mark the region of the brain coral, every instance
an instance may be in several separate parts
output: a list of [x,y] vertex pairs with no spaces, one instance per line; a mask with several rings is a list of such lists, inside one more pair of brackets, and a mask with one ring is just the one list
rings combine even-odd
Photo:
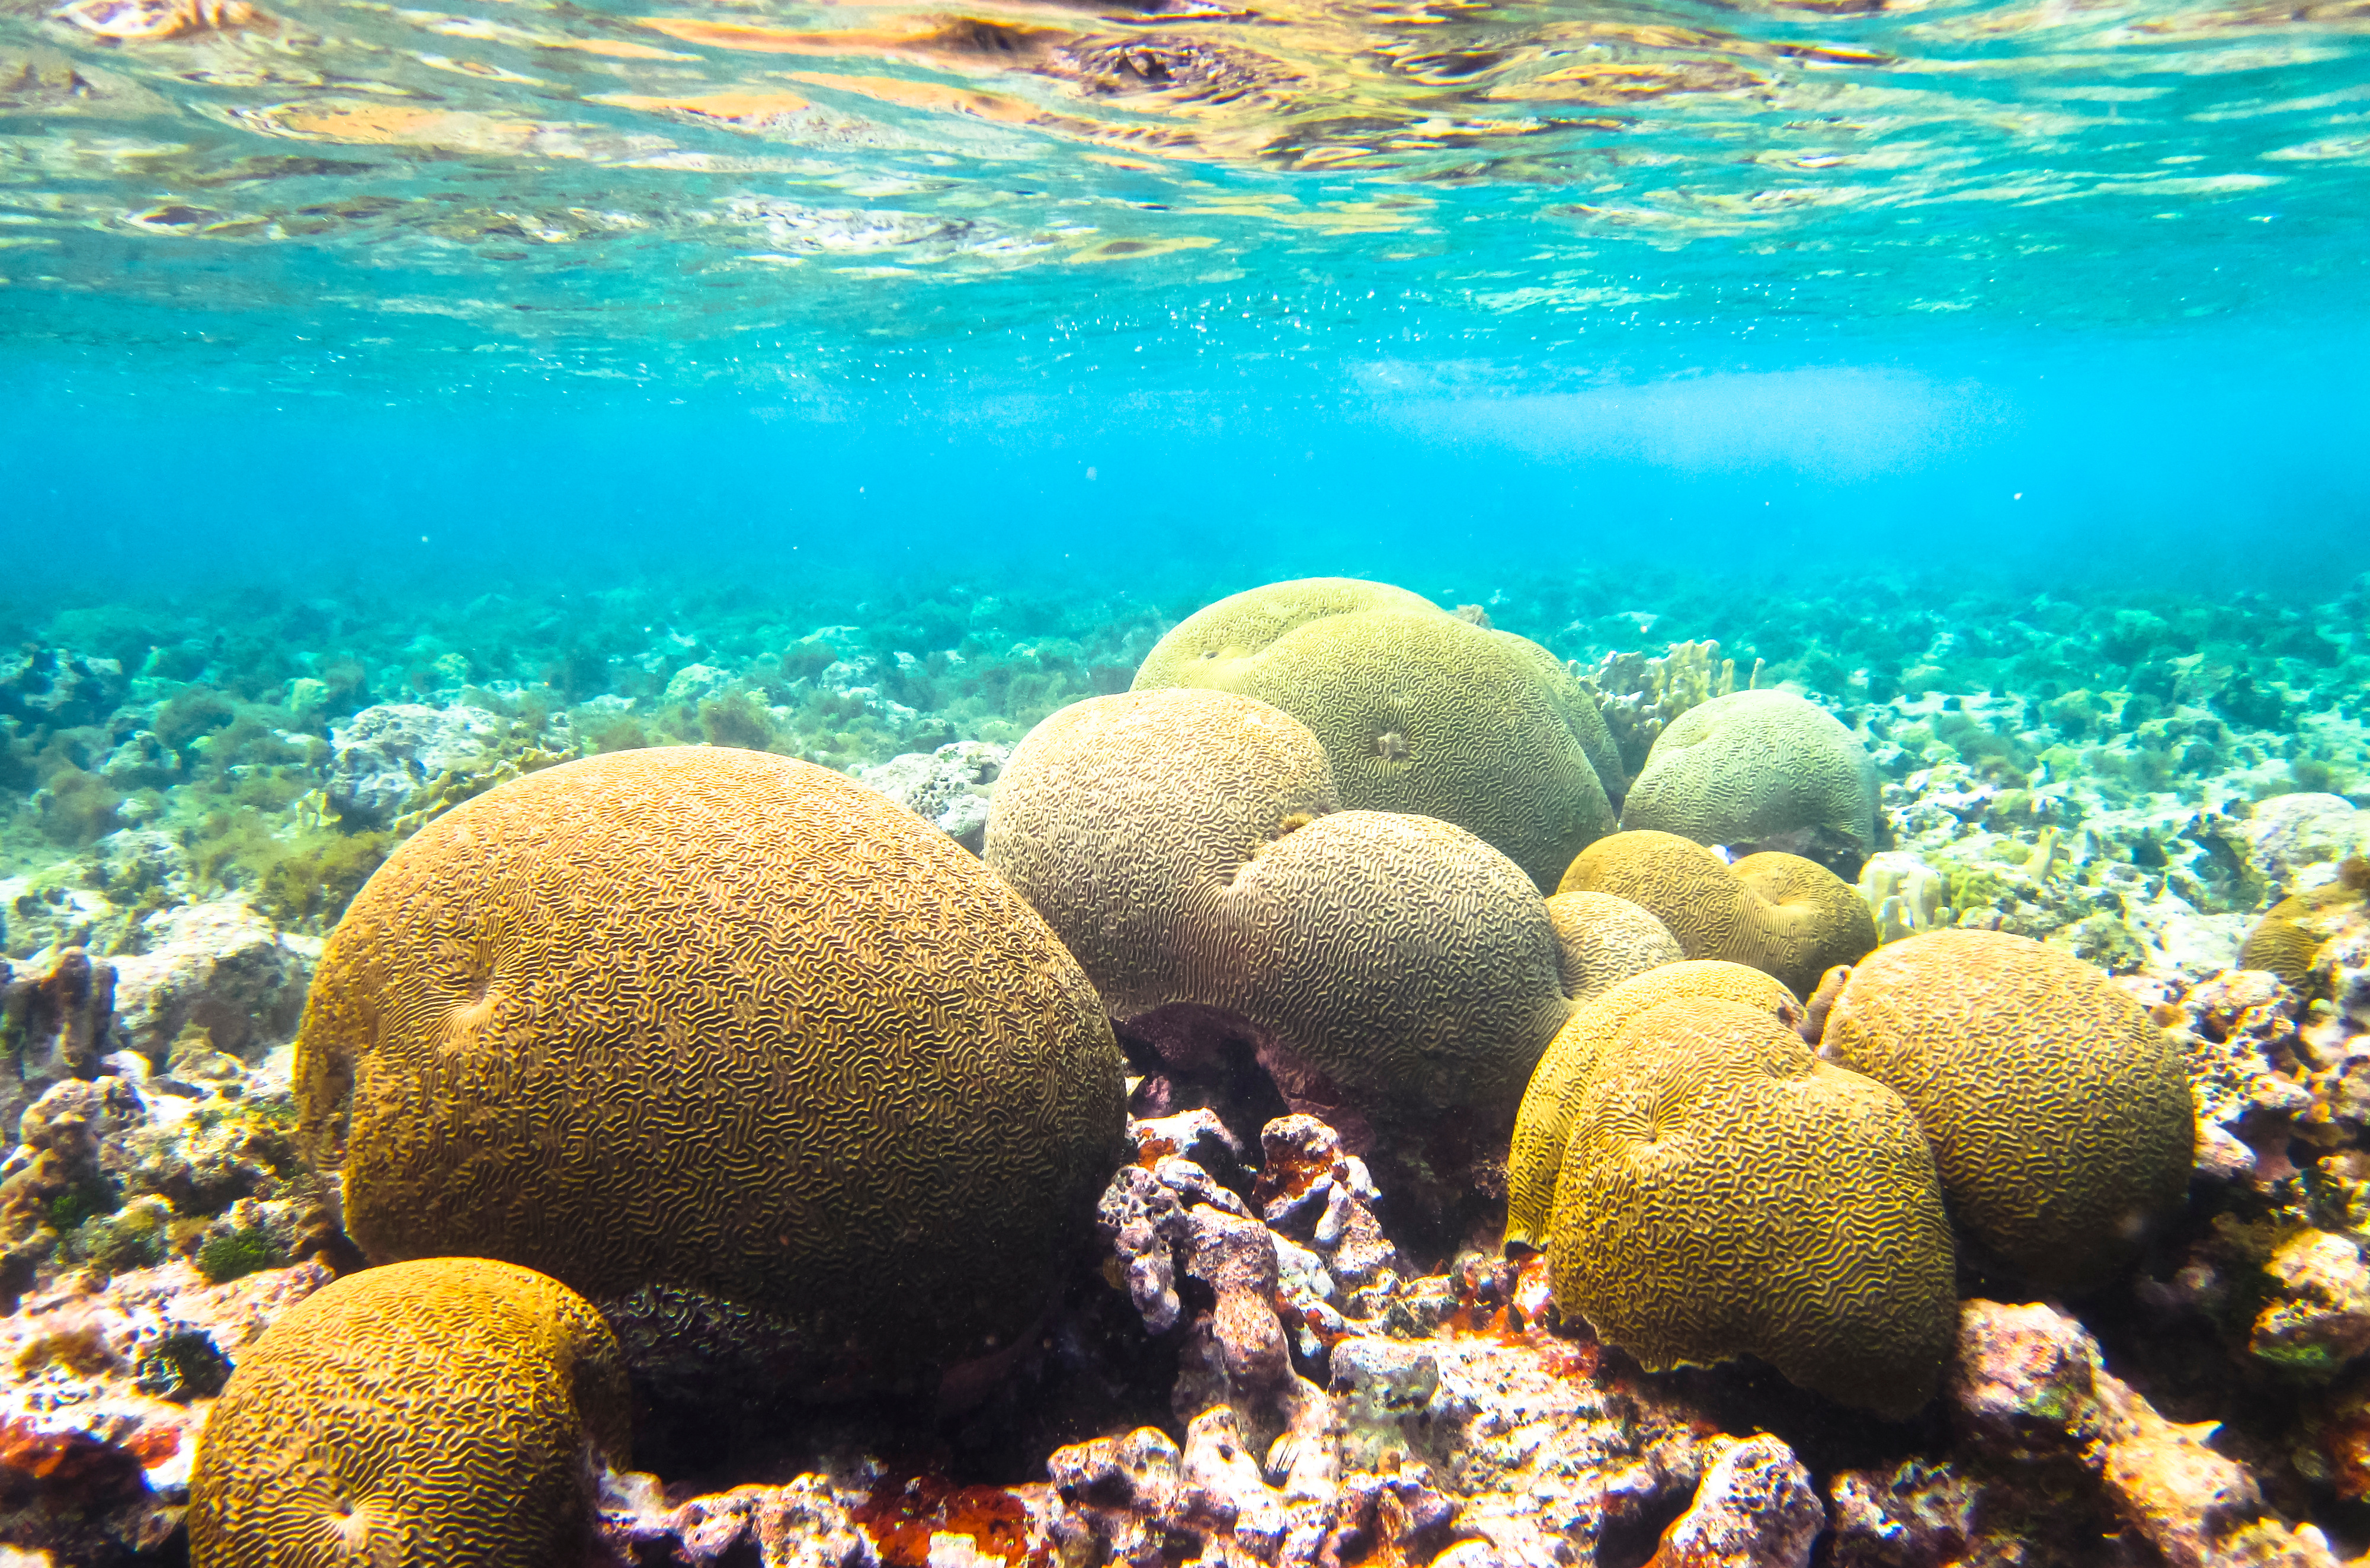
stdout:
[[240,1360],[205,1425],[190,1482],[190,1557],[196,1568],[277,1568],[281,1564],[352,1562],[398,1568],[574,1564],[590,1542],[593,1502],[588,1448],[622,1469],[627,1462],[627,1391],[616,1344],[598,1313],[578,1295],[541,1274],[487,1259],[443,1257],[366,1270],[337,1281],[287,1311]]
[[1402,589],[1352,579],[1319,578],[1269,585],[1209,604],[1174,628],[1153,648],[1134,680],[1136,692],[1187,686],[1243,693],[1295,716],[1316,735],[1329,757],[1343,807],[1427,815],[1467,828],[1506,853],[1544,890],[1578,850],[1613,827],[1612,800],[1625,783],[1615,749],[1593,703],[1551,654],[1524,639],[1469,624]]
[[1603,1046],[1580,1098],[1557,1192],[1547,1253],[1557,1300],[1652,1370],[1755,1354],[1799,1385],[1892,1417],[1910,1414],[1934,1393],[1953,1342],[1956,1318],[1953,1248],[1931,1157],[1907,1105],[1882,1084],[1815,1059],[1799,1035],[1763,1007],[1685,996],[1636,1014]]
[[1798,853],[1853,878],[1875,845],[1876,777],[1873,763],[1853,734],[1825,710],[1790,692],[1749,690],[1711,699],[1680,715],[1659,735],[1623,806],[1623,827],[1672,832],[1703,844]]
[[1782,980],[1800,996],[1810,996],[1827,967],[1853,962],[1877,945],[1873,917],[1855,889],[1824,867],[1801,857],[1774,852],[1750,855],[1730,866],[1709,849],[1674,834],[1632,830],[1601,840],[1575,858],[1564,876],[1559,892],[1592,890],[1614,894],[1641,906],[1665,923],[1688,958],[1717,958],[1758,967]]
[[[663,1286],[771,1311],[836,1367],[913,1369],[973,1354],[1034,1315],[1058,1248],[1090,1209],[1122,1129],[1121,1057],[1090,984],[1041,919],[997,877],[921,819],[838,774],[793,760],[718,747],[620,751],[535,773],[460,805],[404,843],[362,890],[332,937],[315,979],[296,1052],[301,1136],[323,1165],[343,1165],[348,1229],[374,1262],[468,1252],[539,1268],[598,1300]],[[897,1289],[851,1290],[853,1280],[896,1280]]]
[[[1753,1008],[1794,1028],[1804,1010],[1784,985],[1759,970],[1731,962],[1690,960],[1668,964],[1635,975],[1577,1007],[1539,1059],[1521,1102],[1507,1163],[1508,1210],[1505,1243],[1537,1248],[1547,1235],[1558,1181],[1579,1098],[1604,1047],[1636,1016],[1674,1001],[1688,998],[1721,1001]],[[1558,895],[1549,907],[1563,899],[1590,895]]]
[[1039,910],[1091,975],[1112,1015],[1124,1022],[1175,1003],[1225,1010],[1253,1026],[1271,1069],[1306,1067],[1369,1109],[1513,1103],[1539,1052],[1569,1013],[1556,931],[1535,887],[1507,858],[1466,830],[1422,816],[1338,810],[1324,751],[1305,726],[1266,704],[1227,692],[1173,688],[1090,699],[1051,715],[1017,747],[999,782],[986,836],[986,861]]
[[2181,1199],[2193,1162],[2194,1114],[2181,1054],[2136,1001],[2088,963],[2020,936],[1954,928],[1913,936],[1881,948],[1852,969],[1834,1001],[1822,1035],[1823,1054],[1889,1085],[1907,1101],[1927,1133],[1956,1221],[1986,1250],[2040,1283],[2073,1287],[2091,1284],[2120,1259],[2146,1220]]
[[1559,892],[1546,901],[1564,955],[1564,990],[1576,1001],[1588,1000],[1646,970],[1680,961],[1685,956],[1676,940],[1658,918],[1633,902],[1603,892]]
[[2360,921],[2365,908],[2370,908],[2370,861],[2351,857],[2341,864],[2337,881],[2285,898],[2272,907],[2247,936],[2239,956],[2240,967],[2272,971],[2292,986],[2305,986],[2325,943]]

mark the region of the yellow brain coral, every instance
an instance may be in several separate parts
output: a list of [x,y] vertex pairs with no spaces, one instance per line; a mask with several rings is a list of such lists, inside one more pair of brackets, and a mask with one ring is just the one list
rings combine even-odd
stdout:
[[444,1257],[370,1269],[337,1281],[289,1310],[241,1359],[205,1425],[190,1483],[190,1539],[193,1568],[275,1568],[293,1563],[371,1563],[376,1568],[477,1568],[494,1563],[555,1568],[578,1562],[592,1539],[593,1451],[618,1468],[627,1464],[627,1391],[616,1344],[601,1318],[583,1299],[542,1274],[486,1259]]
[[1851,970],[1824,1022],[1823,1053],[1895,1089],[1914,1109],[1932,1148],[1955,1220],[1989,1253],[2042,1284],[2077,1287],[2093,1283],[2124,1255],[2147,1221],[2181,1199],[2193,1162],[2194,1114],[2181,1053],[2138,1002],[2091,965],[2024,937],[1954,929],[1916,935],[1883,947]]
[[[995,875],[913,815],[834,773],[788,759],[728,749],[677,748],[615,753],[532,773],[460,805],[407,842],[365,886],[332,937],[314,982],[296,1054],[302,1136],[318,1162],[343,1167],[348,1229],[374,1262],[468,1252],[534,1266],[601,1300],[657,1286],[699,1292],[770,1311],[820,1357],[881,1372],[973,1355],[1034,1315],[1055,1253],[1107,1175],[1122,1131],[1121,1058],[1091,985],[1041,920]],[[895,1281],[895,1288],[850,1290],[852,1280]]]
[[1703,997],[1681,997],[1636,1014],[1606,1042],[1587,1074],[1558,1185],[1547,1253],[1557,1300],[1652,1370],[1754,1354],[1799,1385],[1886,1415],[1907,1416],[1934,1394],[1954,1340],[1954,1252],[1931,1157],[1907,1106],[1884,1085],[1815,1059],[1799,1036],[1763,1007]]
[[1466,830],[1422,816],[1337,809],[1324,751],[1304,725],[1264,703],[1221,692],[1187,689],[1141,692],[1088,700],[1051,715],[1017,747],[999,781],[986,836],[986,861],[1039,910],[1085,966],[1114,1017],[1125,1022],[1177,1003],[1226,1011],[1259,1033],[1270,1067],[1310,1067],[1368,1109],[1512,1103],[1541,1049],[1569,1013],[1556,931],[1534,886],[1507,858]]
[[1876,777],[1872,761],[1853,734],[1825,710],[1791,692],[1750,690],[1714,698],[1679,715],[1658,737],[1624,804],[1622,824],[1627,829],[1667,831],[1704,844],[1799,853],[1853,878],[1875,845]]
[[2359,922],[2370,902],[2370,861],[2352,857],[2341,863],[2335,882],[2284,898],[2272,908],[2248,935],[2239,956],[2240,967],[2270,970],[2292,986],[2305,986],[2326,942]]
[[1507,1163],[1508,1207],[1505,1244],[1538,1248],[1547,1233],[1557,1185],[1577,1104],[1598,1059],[1608,1043],[1636,1016],[1683,998],[1722,1001],[1754,1009],[1792,1028],[1800,1024],[1804,1010],[1788,988],[1757,969],[1729,962],[1690,960],[1668,964],[1636,975],[1576,1007],[1538,1061],[1521,1101]]
[[1774,852],[1750,855],[1730,866],[1709,849],[1675,834],[1631,830],[1603,839],[1578,855],[1564,874],[1559,892],[1593,890],[1615,895],[1639,904],[1664,922],[1688,958],[1721,959],[1761,968],[1807,998],[1828,967],[1855,961],[1877,945],[1873,917],[1855,889],[1824,867],[1799,856]]
[[1578,850],[1613,826],[1611,799],[1625,783],[1615,749],[1593,702],[1548,651],[1524,639],[1468,624],[1405,590],[1356,579],[1317,578],[1268,585],[1208,605],[1171,630],[1153,649],[1134,680],[1136,692],[1182,686],[1237,692],[1273,704],[1304,723],[1325,748],[1344,807],[1432,816],[1469,830],[1510,856],[1544,891]]

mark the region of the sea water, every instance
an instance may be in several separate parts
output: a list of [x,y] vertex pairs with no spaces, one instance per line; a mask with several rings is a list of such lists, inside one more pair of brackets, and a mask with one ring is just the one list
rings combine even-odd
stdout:
[[[1877,758],[1895,845],[2005,877],[1978,918],[2174,991],[2223,966],[2280,895],[2336,876],[2339,828],[2318,862],[2270,843],[2265,802],[2309,795],[2331,823],[2369,800],[2370,15],[2356,0],[990,0],[969,7],[700,0],[11,0],[0,8],[0,947],[21,967],[75,945],[138,959],[183,906],[244,905],[295,953],[326,937],[357,883],[420,818],[339,817],[324,794],[357,715],[398,704],[491,714],[526,738],[504,765],[668,742],[754,745],[855,774],[962,740],[1009,748],[1063,704],[1122,689],[1158,636],[1221,595],[1299,576],[1374,578],[1544,645],[1577,675],[1612,682],[1622,655],[1719,661],[1826,705]],[[2272,1460],[2319,1392],[2257,1379],[2250,1454],[2282,1508],[2370,1546],[2342,1456]],[[2092,1323],[2137,1365],[2149,1338],[2123,1307]]]

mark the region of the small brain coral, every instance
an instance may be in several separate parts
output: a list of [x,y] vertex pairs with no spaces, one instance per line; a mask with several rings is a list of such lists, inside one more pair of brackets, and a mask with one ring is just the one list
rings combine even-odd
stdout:
[[1169,1007],[1216,1009],[1247,1024],[1286,1094],[1314,1105],[1334,1090],[1370,1114],[1513,1103],[1544,1046],[1569,1013],[1557,932],[1535,887],[1507,858],[1465,830],[1423,816],[1338,809],[1324,750],[1304,725],[1260,701],[1220,692],[1175,688],[1090,699],[1051,715],[1016,748],[999,784],[986,835],[986,861],[1036,907],[1085,966],[1114,1017],[1128,1024]]
[[[1090,1207],[1122,1137],[1122,1088],[1117,1044],[1087,979],[1037,915],[995,875],[925,822],[840,775],[789,759],[714,747],[625,751],[535,772],[461,804],[404,844],[355,898],[316,973],[296,1052],[301,1135],[319,1162],[342,1166],[349,1230],[373,1262],[467,1253],[534,1266],[604,1302],[647,1288],[687,1290],[771,1313],[817,1356],[902,1377],[977,1354],[1035,1314],[1058,1249]],[[897,1279],[898,1289],[850,1295],[849,1279]]]
[[1893,1088],[1910,1104],[1931,1145],[1954,1219],[1987,1253],[2041,1284],[2073,1288],[2095,1283],[2127,1253],[2146,1222],[2180,1200],[2193,1162],[2194,1113],[2181,1053],[2136,1001],[2091,965],[2023,937],[1969,929],[1916,934],[1882,948],[1849,971],[1824,1024],[1822,1054]]
[[1136,692],[1188,686],[1235,692],[1270,703],[1306,725],[1328,754],[1343,807],[1433,816],[1469,830],[1514,860],[1543,891],[1581,847],[1610,830],[1624,779],[1615,748],[1593,701],[1549,652],[1524,639],[1474,624],[1400,589],[1352,579],[1317,578],[1269,585],[1217,601],[1183,621],[1155,646],[1134,680]]
[[1623,827],[1675,833],[1700,844],[1800,853],[1851,878],[1875,846],[1877,790],[1874,764],[1853,734],[1824,709],[1784,691],[1749,691],[1714,698],[1682,714],[1658,737],[1623,806]]
[[1761,968],[1807,998],[1828,967],[1854,962],[1877,945],[1873,917],[1855,888],[1813,862],[1780,852],[1753,854],[1730,866],[1709,849],[1675,834],[1633,830],[1601,840],[1575,858],[1564,876],[1559,892],[1594,891],[1612,894],[1639,905],[1664,923],[1689,958],[1720,959]]
[[1931,1157],[1906,1104],[1884,1085],[1815,1059],[1798,1034],[1764,1007],[1699,996],[1675,999],[1634,1015],[1603,1045],[1580,1098],[1557,1190],[1547,1256],[1556,1299],[1653,1370],[1754,1354],[1800,1386],[1891,1417],[1911,1414],[1935,1392],[1954,1339],[1954,1252]]
[[289,1310],[245,1354],[205,1425],[190,1483],[190,1541],[193,1568],[277,1568],[278,1564],[357,1562],[385,1568],[476,1568],[493,1563],[553,1568],[580,1562],[591,1543],[596,1457],[620,1468],[627,1463],[627,1390],[616,1343],[597,1312],[579,1296],[542,1274],[487,1259],[444,1257],[349,1275]]
[[[1717,1000],[1756,1009],[1789,1027],[1799,1027],[1804,1010],[1788,988],[1759,970],[1730,962],[1689,960],[1667,964],[1635,975],[1577,1007],[1537,1063],[1521,1102],[1508,1160],[1508,1246],[1539,1247],[1547,1233],[1557,1184],[1578,1102],[1599,1056],[1616,1035],[1638,1015],[1681,998]],[[1549,907],[1563,899],[1591,895],[1558,895]]]
[[1565,956],[1564,990],[1576,1002],[1591,999],[1634,976],[1661,966],[1679,962],[1685,956],[1676,939],[1658,918],[1633,902],[1605,893],[1576,891],[1556,893],[1546,903]]
[[2272,907],[2247,936],[2238,959],[2241,967],[2272,971],[2291,986],[2305,986],[2323,947],[2335,937],[2364,923],[2370,907],[2370,861],[2351,857],[2341,864],[2335,882],[2286,898]]

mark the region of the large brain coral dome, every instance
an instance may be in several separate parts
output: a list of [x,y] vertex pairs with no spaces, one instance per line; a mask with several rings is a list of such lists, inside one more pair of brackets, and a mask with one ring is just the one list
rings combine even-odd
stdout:
[[558,1282],[529,1270],[475,1257],[405,1263],[346,1276],[293,1308],[247,1352],[208,1416],[190,1483],[190,1541],[193,1568],[276,1568],[290,1563],[368,1563],[382,1568],[557,1568],[590,1559],[596,1457],[622,1469],[627,1462],[627,1390],[616,1343],[597,1311]]
[[1955,1220],[1989,1253],[2041,1283],[2074,1287],[2093,1283],[2127,1253],[2148,1220],[2180,1200],[2192,1167],[2196,1121],[2181,1052],[2138,1002],[2091,965],[2022,936],[1952,929],[1913,936],[1883,947],[1851,970],[1824,1021],[1822,1053],[1895,1089],[1913,1108],[1930,1142]]
[[1339,810],[1325,752],[1305,725],[1267,704],[1225,692],[1187,689],[1132,692],[1081,702],[1049,716],[1017,747],[1000,780],[986,838],[986,860],[1037,908],[1085,965],[1114,1017],[1126,1022],[1176,1004],[1223,1010],[1250,1025],[1280,1081],[1305,1068],[1369,1110],[1513,1102],[1543,1047],[1569,1013],[1556,930],[1535,887],[1506,857],[1465,830],[1418,815]]
[[1174,627],[1154,648],[1134,678],[1136,692],[1184,686],[1241,693],[1279,707],[1306,726],[1325,749],[1344,807],[1432,816],[1467,829],[1506,853],[1545,891],[1575,853],[1613,826],[1613,804],[1625,782],[1614,746],[1593,703],[1549,652],[1520,637],[1471,624],[1402,589],[1356,579],[1315,578],[1268,585],[1210,604]]
[[1586,1074],[1557,1188],[1547,1257],[1557,1300],[1652,1370],[1755,1354],[1799,1385],[1888,1415],[1908,1415],[1935,1393],[1956,1328],[1953,1248],[1931,1157],[1904,1101],[1881,1083],[1815,1059],[1799,1035],[1761,1005],[1683,995],[1635,1014],[1606,1040]]
[[1778,852],[1753,854],[1730,865],[1711,850],[1676,834],[1631,830],[1602,839],[1577,856],[1565,873],[1559,892],[1594,891],[1615,895],[1643,907],[1668,928],[1687,957],[1743,963],[1773,975],[1802,997],[1811,996],[1827,968],[1853,962],[1878,944],[1871,911],[1855,888],[1812,861]]
[[[318,1161],[343,1166],[348,1229],[374,1262],[466,1252],[521,1263],[604,1301],[650,1286],[700,1292],[772,1313],[819,1356],[874,1372],[963,1357],[1010,1333],[1039,1309],[1057,1250],[1089,1211],[1122,1131],[1121,1058],[1091,985],[1043,921],[994,874],[918,818],[835,773],[793,760],[723,748],[618,752],[535,773],[459,806],[409,840],[364,887],[332,937],[314,983],[297,1049],[301,1132]],[[850,1279],[895,1280],[895,1288],[849,1292]]]
[[1873,762],[1853,734],[1825,710],[1800,696],[1781,691],[1747,691],[1717,697],[1682,713],[1657,738],[1623,806],[1623,827],[1675,833],[1699,843],[1798,854],[1853,878],[1876,844],[1877,784]]

